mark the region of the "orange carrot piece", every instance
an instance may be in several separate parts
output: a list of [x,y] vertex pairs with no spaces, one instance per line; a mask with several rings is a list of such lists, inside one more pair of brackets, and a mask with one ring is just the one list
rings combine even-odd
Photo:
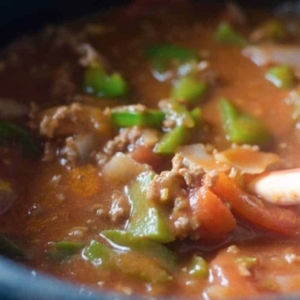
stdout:
[[207,186],[203,186],[197,189],[192,199],[191,204],[193,211],[197,218],[200,224],[200,234],[203,239],[216,240],[221,240],[225,238],[229,232],[233,230],[236,225],[236,221],[229,209],[221,200],[218,196],[213,193]]
[[299,234],[300,224],[297,213],[287,208],[281,208],[272,206],[268,206],[255,196],[248,194],[241,189],[237,182],[224,173],[220,173],[216,179],[213,186],[213,191],[223,200],[229,203],[233,212],[248,221],[265,229],[287,236],[296,236]]

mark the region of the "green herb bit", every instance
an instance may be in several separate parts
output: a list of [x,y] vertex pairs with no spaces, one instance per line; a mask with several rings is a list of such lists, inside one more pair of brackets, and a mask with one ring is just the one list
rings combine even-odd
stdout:
[[227,139],[231,142],[241,144],[257,144],[262,145],[271,141],[272,140],[272,136],[268,128],[263,122],[256,118],[242,113],[231,103],[227,100],[223,98],[220,101],[221,114],[223,123],[224,131],[225,129]]
[[220,24],[219,25],[216,30],[215,34],[215,38],[217,42],[228,44],[239,46],[246,46],[247,44],[247,42],[245,38],[234,30],[231,25],[225,22],[224,22]]
[[123,109],[125,110],[121,110],[117,108],[112,110],[112,116],[113,122],[116,126],[121,127],[130,127],[134,126],[151,127],[157,128],[161,127],[162,124],[165,118],[165,113],[159,110],[155,110],[147,109],[144,111],[134,111]]
[[37,146],[27,131],[21,127],[13,123],[7,122],[0,122],[0,142],[3,142],[9,140],[9,141],[13,141],[15,140],[20,146],[23,152],[28,155],[34,154],[38,154],[39,150]]
[[174,82],[173,88],[171,94],[172,98],[179,99],[188,104],[193,104],[202,99],[206,95],[208,90],[208,86],[205,82],[201,81],[189,76],[187,76],[179,79]]
[[78,251],[84,247],[84,244],[80,242],[68,241],[60,241],[62,242],[53,243],[52,245],[52,249],[46,251],[47,257],[53,260],[62,261],[64,261],[70,259],[71,255],[72,256],[79,252]]
[[204,279],[208,277],[209,272],[208,263],[200,256],[194,255],[188,267],[188,273],[194,277],[198,278],[202,278]]
[[173,241],[175,239],[175,235],[171,226],[168,219],[167,213],[162,206],[159,205],[148,200],[146,194],[146,188],[149,184],[153,178],[155,174],[152,172],[147,171],[140,174],[134,182],[127,189],[127,193],[130,200],[132,206],[132,210],[128,225],[127,230],[135,236],[140,237],[148,238],[151,240],[161,243],[165,243]]
[[28,257],[24,250],[19,247],[19,246],[9,239],[4,236],[5,235],[0,234],[0,255],[2,255],[13,259],[22,260],[26,259]]
[[165,283],[172,280],[172,276],[166,271],[157,264],[154,259],[143,253],[137,252],[139,251],[127,250],[113,249],[98,241],[92,240],[89,246],[85,248],[83,253],[86,258],[96,266],[100,266],[106,269],[116,271],[127,276],[131,276],[143,280],[144,282],[155,283]]
[[84,84],[85,88],[88,93],[93,94],[97,96],[101,96],[111,98],[120,97],[125,96],[128,92],[128,87],[127,83],[121,75],[117,73],[113,73],[112,75],[108,75],[101,65],[92,65],[85,70],[84,79]]
[[265,76],[267,80],[274,84],[276,87],[284,89],[288,89],[294,87],[296,83],[296,78],[293,70],[290,66],[286,65],[279,65],[274,67],[273,67],[268,70]]
[[174,45],[166,44],[159,45],[154,45],[149,47],[145,49],[144,53],[147,58],[151,60],[153,64],[155,69],[159,72],[164,72],[168,66],[169,63],[175,62],[179,63],[183,63],[197,59],[197,53],[193,50],[183,47]]

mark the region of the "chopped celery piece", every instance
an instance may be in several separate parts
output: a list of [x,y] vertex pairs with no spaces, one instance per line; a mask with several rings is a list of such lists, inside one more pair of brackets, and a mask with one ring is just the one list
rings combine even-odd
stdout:
[[84,245],[83,243],[71,241],[60,241],[62,242],[53,243],[52,245],[52,249],[46,251],[46,255],[51,259],[60,261],[64,260],[68,260],[71,256],[77,253]]
[[239,46],[243,46],[247,45],[247,42],[245,38],[234,30],[231,25],[225,22],[220,24],[219,25],[215,33],[215,38],[218,42],[230,44]]
[[84,79],[84,83],[86,91],[90,93],[98,96],[102,96],[112,98],[117,97],[121,97],[126,95],[128,91],[128,86],[125,80],[121,76],[121,75],[117,73],[113,73],[112,75],[108,75],[102,67],[98,65],[94,65],[89,67],[85,70]]
[[285,89],[286,88],[292,88],[296,83],[296,78],[293,70],[290,66],[286,65],[279,65],[269,69],[265,75],[267,80],[274,84],[276,87]]
[[191,134],[191,132],[190,128],[187,128],[181,125],[174,128],[170,131],[164,134],[160,141],[156,144],[153,151],[156,153],[161,154],[172,154],[176,151],[177,147],[184,145],[189,139]]
[[0,255],[1,255],[14,259],[22,260],[27,258],[27,255],[24,250],[23,250],[17,245],[12,241],[4,236],[5,235],[0,234]]
[[129,221],[127,229],[130,232],[135,236],[141,237],[145,237],[158,242],[163,243],[171,242],[176,238],[168,218],[168,214],[165,212],[163,208],[158,205],[153,203],[147,199],[146,193],[146,189],[149,184],[154,177],[154,173],[148,171],[140,174],[127,191],[132,207],[131,215]]
[[106,269],[111,270],[117,271],[125,275],[130,276],[141,279],[146,282],[155,283],[164,283],[172,280],[172,276],[166,271],[157,264],[154,259],[149,256],[137,251],[129,250],[123,251],[119,249],[114,249],[107,246],[102,243],[95,240],[92,240],[89,246],[85,248],[83,253],[85,257],[95,265],[97,266],[101,266]]
[[8,140],[14,140],[19,144],[21,148],[24,153],[29,155],[32,154],[38,154],[39,150],[37,146],[32,139],[30,135],[26,130],[19,126],[13,123],[7,122],[0,122],[0,142]]
[[188,273],[193,276],[197,278],[203,278],[203,279],[207,278],[209,273],[209,269],[208,264],[202,257],[195,255],[194,257],[193,255],[192,261],[191,261],[189,266],[188,267]]
[[197,60],[197,53],[193,50],[183,47],[174,45],[164,44],[159,45],[154,45],[146,48],[144,52],[146,56],[151,60],[153,64],[155,69],[160,72],[164,72],[170,62],[177,62],[182,63],[193,60]]
[[126,231],[114,230],[107,230],[102,232],[102,235],[114,244],[127,247],[135,251],[141,252],[149,256],[154,259],[159,266],[170,272],[174,271],[174,268],[176,264],[176,259],[174,254],[167,248],[165,246],[158,243],[142,237],[138,237],[134,236],[131,232]]
[[208,88],[207,84],[192,77],[188,76],[179,79],[175,81],[171,94],[172,97],[176,99],[181,99],[187,103],[194,103],[198,100],[202,98],[206,95]]
[[272,137],[271,133],[267,127],[263,122],[256,118],[239,112],[237,108],[226,99],[221,99],[220,103],[223,126],[225,130],[228,140],[232,142],[242,144],[244,143],[249,144],[264,144],[271,141]]
[[112,110],[112,116],[113,122],[116,126],[121,127],[143,126],[148,127],[161,127],[162,123],[165,118],[165,113],[159,110],[132,111],[120,110],[115,109],[117,110]]

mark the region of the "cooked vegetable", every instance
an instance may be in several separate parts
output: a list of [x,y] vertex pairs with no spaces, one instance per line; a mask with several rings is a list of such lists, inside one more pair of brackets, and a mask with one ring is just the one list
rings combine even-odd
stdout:
[[190,128],[185,127],[181,125],[180,125],[163,135],[162,139],[155,145],[154,150],[155,153],[164,154],[171,154],[175,152],[178,147],[185,144],[189,139],[191,135],[191,131]]
[[36,154],[40,151],[38,147],[33,140],[28,131],[27,131],[21,127],[13,123],[7,122],[0,122],[0,142],[11,141],[16,141],[20,146],[22,150],[25,154]]
[[283,23],[280,20],[276,19],[272,19],[274,20],[269,20],[265,22],[257,29],[251,34],[251,40],[255,42],[264,41],[269,41],[267,40],[273,41],[282,40],[286,38],[288,34],[287,30]]
[[154,174],[151,172],[144,172],[139,175],[134,183],[128,187],[127,192],[132,206],[132,210],[127,229],[130,232],[135,236],[142,237],[146,237],[152,240],[162,243],[166,243],[174,240],[175,236],[170,222],[167,217],[167,211],[162,207],[147,200],[146,193],[146,188],[150,182],[153,178]]
[[115,125],[119,127],[130,127],[134,126],[153,127],[161,127],[162,123],[165,118],[165,113],[159,110],[148,110],[150,109],[143,111],[133,111],[124,109],[124,110],[119,109],[116,109],[112,110],[112,118]]
[[108,268],[132,277],[138,278],[146,282],[155,283],[162,283],[170,281],[172,277],[156,263],[154,259],[149,256],[137,251],[129,250],[118,251],[105,245],[102,243],[92,239],[89,246],[86,247],[83,252],[87,259],[91,261],[95,266],[99,266]]
[[7,211],[12,205],[13,203],[17,198],[17,194],[10,182],[6,181],[0,179],[0,215],[1,215]]
[[272,138],[270,131],[264,123],[258,119],[252,116],[241,113],[236,107],[227,100],[223,98],[220,102],[220,106],[224,130],[225,130],[227,139],[231,142],[237,143],[256,144],[264,144],[270,142]]
[[209,274],[209,270],[208,263],[200,256],[195,255],[192,259],[188,267],[188,273],[194,277],[197,278],[207,278]]
[[47,249],[46,254],[48,258],[57,261],[62,261],[69,260],[74,254],[78,253],[80,249],[82,249],[85,245],[81,242],[67,241],[62,241],[60,242],[52,243],[51,247],[52,248],[48,250]]
[[128,92],[128,86],[126,82],[119,73],[115,73],[108,75],[101,65],[97,64],[88,67],[85,71],[84,78],[84,83],[86,91],[97,96],[110,97],[112,98],[117,97],[121,97],[125,96]]
[[174,271],[174,267],[176,266],[176,258],[174,254],[166,247],[162,245],[147,238],[139,237],[134,236],[131,232],[116,230],[107,230],[102,232],[102,235],[110,241],[117,245],[128,247],[129,249],[143,253],[154,259],[159,266],[170,272]]
[[261,227],[286,236],[297,236],[300,228],[299,225],[299,221],[296,212],[290,209],[266,206],[261,200],[244,192],[237,182],[236,182],[224,173],[220,173],[216,179],[213,186],[213,191],[221,198],[229,203],[233,212],[248,221]]
[[293,70],[290,66],[286,65],[279,65],[269,69],[265,75],[267,80],[273,83],[276,87],[281,88],[292,88],[296,83],[296,78],[294,74]]
[[157,45],[151,46],[145,49],[144,53],[152,62],[155,69],[160,72],[164,72],[170,63],[175,63],[180,64],[197,59],[197,53],[193,50],[183,47],[175,45],[167,44]]
[[28,257],[27,253],[16,244],[12,241],[6,237],[2,234],[0,234],[0,255],[3,255],[10,258],[21,260],[28,258]]
[[184,102],[189,103],[187,104],[192,104],[197,102],[197,100],[200,100],[206,95],[208,88],[207,84],[205,82],[194,79],[196,78],[186,76],[179,79],[174,82],[173,88],[171,94],[172,97],[176,99],[180,99]]
[[227,44],[230,44],[240,46],[246,46],[247,44],[247,42],[245,38],[234,30],[234,28],[229,24],[225,22],[224,23],[220,23],[216,30],[215,35],[215,37],[216,41]]

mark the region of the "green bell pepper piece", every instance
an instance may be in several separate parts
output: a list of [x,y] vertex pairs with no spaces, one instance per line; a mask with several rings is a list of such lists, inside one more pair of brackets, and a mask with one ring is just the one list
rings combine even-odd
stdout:
[[106,230],[101,233],[102,237],[103,236],[111,242],[116,245],[128,247],[132,250],[143,253],[153,258],[158,265],[169,272],[173,272],[176,265],[176,258],[174,254],[167,248],[163,245],[154,241],[147,239],[149,238],[138,237],[134,236],[131,232],[118,230]]
[[6,256],[6,257],[19,260],[23,260],[27,258],[28,258],[28,256],[23,249],[22,250],[19,246],[9,239],[2,234],[0,234],[0,255]]
[[172,154],[176,151],[177,147],[184,145],[190,138],[191,134],[191,129],[181,125],[174,128],[170,131],[164,134],[160,141],[156,144],[153,151],[156,153],[161,154]]
[[200,256],[194,255],[188,267],[188,273],[194,277],[199,278],[203,278],[203,279],[207,278],[209,274],[209,270],[208,263]]
[[171,224],[168,219],[168,215],[163,208],[158,205],[153,203],[147,199],[146,193],[146,189],[149,184],[154,176],[153,172],[146,171],[140,174],[130,187],[128,187],[127,192],[129,198],[131,203],[132,209],[131,214],[128,225],[127,230],[135,236],[140,237],[148,238],[157,242],[161,243],[165,243],[170,242],[175,240],[175,234],[172,229]]
[[88,67],[85,71],[84,78],[84,82],[85,88],[87,92],[98,96],[102,96],[110,98],[121,97],[126,95],[128,91],[128,86],[125,80],[121,76],[121,75],[117,73],[113,73],[112,75],[108,75],[104,69],[99,65],[93,65]]
[[176,99],[181,99],[188,104],[193,104],[202,99],[206,94],[208,90],[208,86],[205,82],[197,80],[194,78],[190,76],[186,76],[179,79],[175,81],[171,94],[172,97]]
[[83,252],[84,256],[96,266],[100,266],[106,269],[116,271],[125,275],[133,277],[138,278],[146,282],[153,283],[164,283],[172,280],[172,276],[162,268],[158,266],[154,259],[142,253],[136,251],[128,250],[123,251],[119,249],[114,249],[107,246],[102,243],[92,239],[89,246],[86,247]]
[[263,23],[256,31],[261,38],[271,40],[271,41],[282,40],[286,38],[288,34],[287,30],[282,22],[276,19],[273,19]]
[[296,83],[296,78],[293,70],[290,66],[286,65],[282,64],[284,65],[280,65],[270,68],[267,72],[265,76],[267,80],[274,84],[275,86],[279,88],[288,89],[294,87]]
[[197,53],[193,50],[183,47],[174,45],[164,44],[159,45],[154,45],[149,47],[145,49],[144,53],[147,58],[151,60],[153,64],[155,69],[159,72],[164,72],[170,62],[177,62],[182,63],[193,60],[197,60]]
[[53,243],[52,245],[52,249],[46,251],[46,254],[48,258],[53,260],[60,261],[68,260],[71,256],[75,255],[78,251],[84,247],[84,244],[79,242],[71,241],[59,241],[61,242]]
[[220,23],[216,30],[215,34],[215,38],[217,42],[228,44],[239,46],[246,46],[247,44],[247,42],[245,38],[234,30],[231,25],[225,22],[221,23]]
[[136,126],[153,127],[158,128],[162,126],[163,121],[165,118],[165,113],[159,110],[149,110],[151,109],[144,111],[134,111],[124,110],[114,109],[116,110],[112,110],[112,116],[113,122],[116,126],[121,127],[129,127]]
[[9,122],[0,122],[0,142],[3,142],[9,140],[15,140],[20,146],[24,154],[31,155],[37,154],[40,152],[39,149],[27,131],[21,127],[13,123]]
[[271,133],[267,127],[263,122],[256,118],[242,113],[232,104],[227,100],[223,98],[220,101],[221,114],[223,122],[223,126],[227,136],[227,139],[232,142],[242,144],[244,143],[249,144],[264,144],[269,142],[273,139]]

